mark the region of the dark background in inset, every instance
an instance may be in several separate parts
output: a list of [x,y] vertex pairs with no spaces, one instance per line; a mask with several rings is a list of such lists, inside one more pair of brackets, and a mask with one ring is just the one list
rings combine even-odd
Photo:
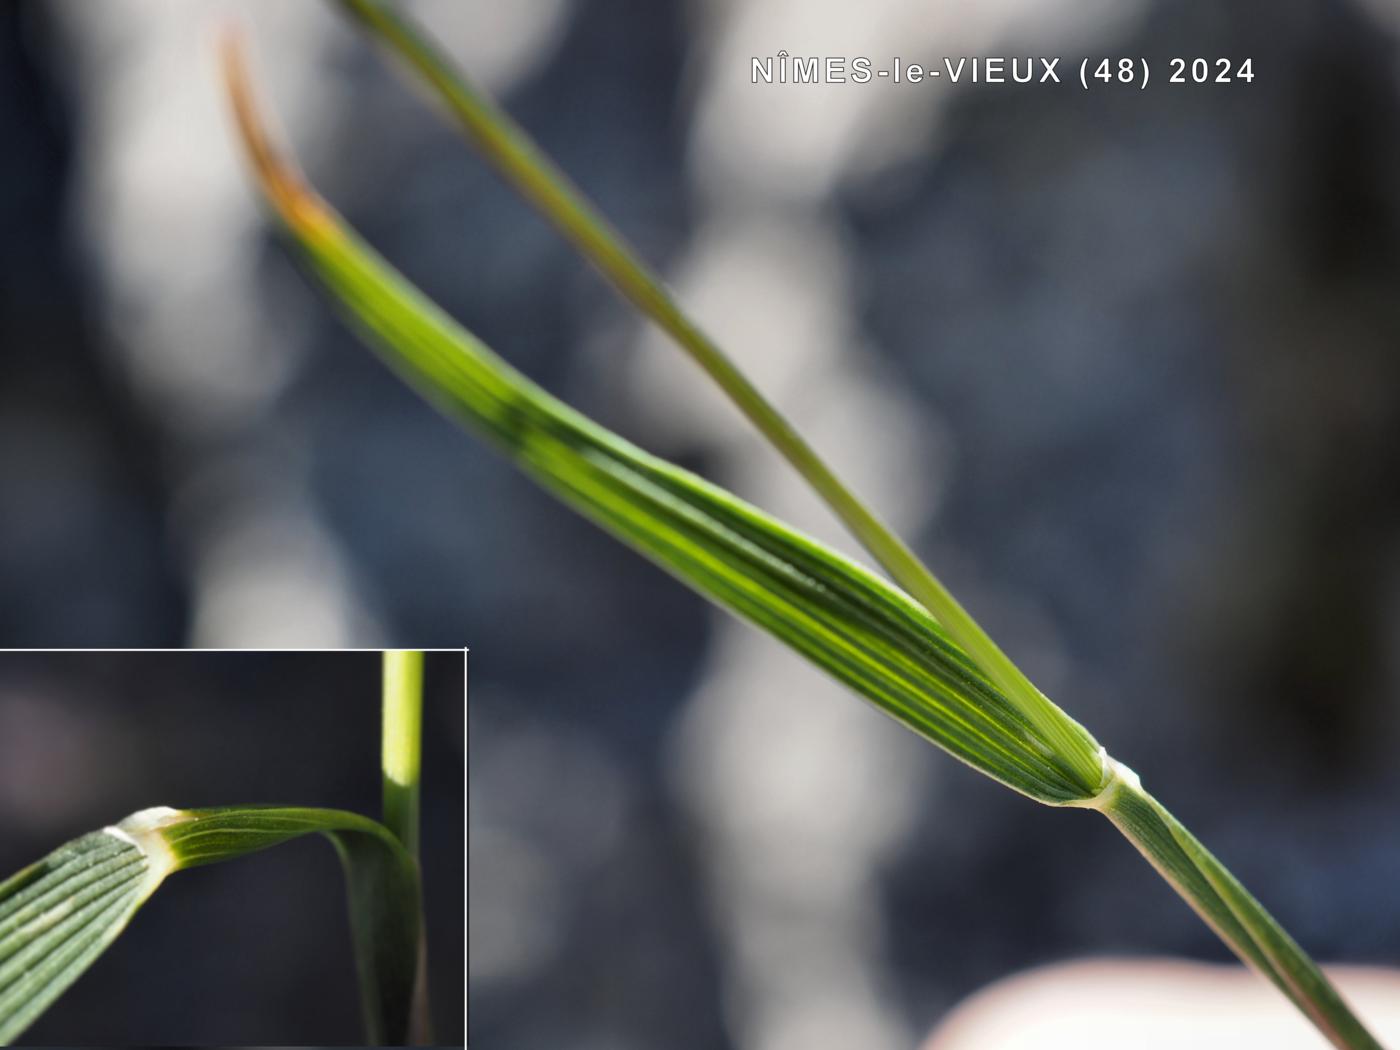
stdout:
[[[908,132],[915,147],[873,173],[849,163],[824,191],[758,206],[711,172],[697,132],[707,92],[722,76],[748,82],[748,57],[794,46],[781,34],[745,37],[715,71],[719,3],[540,2],[558,15],[520,74],[500,80],[506,104],[657,264],[672,274],[734,207],[740,225],[822,230],[849,273],[842,308],[861,336],[842,350],[921,409],[909,439],[937,481],[912,540],[1005,644],[1202,836],[1320,957],[1400,962],[1400,784],[1395,767],[1400,662],[1400,110],[1395,23],[1386,5],[1315,0],[1147,3],[1081,43],[991,39],[968,50],[1042,53],[1147,56],[1158,82],[1148,90],[967,90]],[[138,389],[125,363],[154,329],[123,322],[177,304],[203,255],[172,256],[139,302],[102,303],[115,264],[75,222],[78,177],[102,158],[78,147],[102,138],[102,79],[80,76],[73,12],[122,9],[11,2],[0,14],[0,178],[0,641],[12,644],[169,644],[239,637],[280,605],[230,588],[240,578],[293,580],[335,639],[474,647],[472,829],[471,892],[493,910],[474,956],[472,1034],[493,1048],[757,1046],[734,1019],[750,988],[723,927],[725,887],[709,841],[676,790],[677,730],[709,676],[719,622],[687,592],[545,497],[489,452],[430,413],[343,331],[268,230],[253,229],[249,282],[227,308],[263,319],[255,333],[286,373],[211,422],[197,418],[220,386],[189,384],[196,424]],[[291,121],[313,177],[379,248],[531,377],[643,444],[726,482],[735,464],[713,435],[679,436],[638,393],[634,322],[599,280],[527,212],[371,50],[330,24],[303,91],[319,90],[317,120]],[[1168,952],[1219,960],[1225,952],[1121,842],[1086,816],[1042,811],[934,754],[898,848],[870,868],[861,899],[885,930],[865,959],[880,968],[884,1013],[917,1034],[973,989],[1017,969],[1086,952]],[[1254,83],[1193,88],[1162,83],[1172,55],[1254,57]],[[175,204],[196,173],[157,164],[144,169]],[[188,352],[198,360],[210,315],[191,309]],[[489,26],[447,40],[491,54]],[[743,108],[760,117],[780,96],[754,88]],[[735,345],[735,356],[760,368],[775,347]],[[888,439],[879,415],[856,423],[875,447]],[[423,8],[445,31],[462,4]],[[259,22],[273,4],[230,5]],[[264,66],[298,58],[261,49]]]
[[[196,807],[253,803],[304,804],[379,814],[380,657],[378,653],[6,652],[0,659],[0,869],[8,875],[66,841],[150,806]],[[342,873],[333,849],[317,835],[236,861],[174,874],[165,882],[110,949],[20,1040],[28,1045],[354,1044],[363,1038]],[[441,1042],[461,1044],[463,1007],[463,655],[429,653],[426,666],[422,845],[434,1021]]]

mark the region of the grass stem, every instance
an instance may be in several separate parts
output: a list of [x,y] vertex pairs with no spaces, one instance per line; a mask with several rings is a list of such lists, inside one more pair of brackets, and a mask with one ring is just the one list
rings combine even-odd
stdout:
[[382,759],[384,823],[397,835],[405,847],[416,860],[419,850],[423,653],[419,651],[388,650],[383,653],[383,704]]
[[[424,653],[411,650],[385,650],[382,655],[382,767],[384,824],[397,836],[415,862],[419,862],[421,753]],[[410,1036],[417,1046],[431,1041],[426,974],[426,931],[420,934],[417,956],[417,973],[413,991]]]

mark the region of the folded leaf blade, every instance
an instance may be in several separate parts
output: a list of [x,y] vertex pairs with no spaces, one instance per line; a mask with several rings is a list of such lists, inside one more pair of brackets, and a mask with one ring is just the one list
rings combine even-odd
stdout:
[[1038,690],[934,574],[832,468],[794,426],[672,296],[662,279],[518,124],[454,64],[442,46],[394,0],[339,0],[339,6],[373,37],[397,54],[421,79],[487,161],[627,299],[666,332],[789,463],[898,586],[925,607],[998,689],[1025,714],[1078,779],[1102,785],[1105,773],[1098,744],[1087,731]]
[[350,231],[274,150],[252,110],[240,65],[229,66],[240,125],[264,189],[316,274],[356,322],[368,330],[386,361],[446,413],[482,433],[546,488],[698,591],[770,633],[939,746],[1018,791],[1052,805],[1091,797],[1101,787],[1098,766],[1087,773],[978,670],[923,607],[872,573],[698,477],[640,450],[558,401],[516,371],[415,289]]
[[32,1023],[103,954],[168,874],[179,869],[233,859],[309,834],[324,834],[332,843],[344,867],[363,1011],[371,1044],[407,1044],[421,928],[421,903],[417,864],[387,827],[360,815],[338,810],[295,807],[242,806],[182,811],[163,807],[140,811],[118,824],[70,841],[0,884],[0,1045],[7,1045]]
[[323,834],[331,841],[344,868],[363,1015],[370,1043],[407,1044],[418,964],[418,945],[421,929],[421,894],[417,864],[393,833],[380,823],[352,812],[305,807],[241,806],[186,811],[190,819],[164,827],[160,833],[178,868],[186,868],[233,859],[309,834]]
[[77,838],[0,884],[0,1045],[12,1041],[82,974],[120,933],[163,877],[162,863],[116,829],[107,829]]

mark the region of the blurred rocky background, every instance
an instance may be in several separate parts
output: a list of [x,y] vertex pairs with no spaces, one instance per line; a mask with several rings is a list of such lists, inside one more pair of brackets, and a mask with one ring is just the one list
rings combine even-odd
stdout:
[[[580,521],[422,406],[345,333],[252,205],[214,81],[211,39],[230,14],[250,27],[263,80],[315,181],[376,245],[463,321],[547,387],[635,439],[844,546],[827,516],[684,362],[501,186],[424,101],[320,3],[15,0],[0,13],[0,139],[6,146],[0,251],[0,624],[5,644],[472,645],[469,945],[473,1043],[494,1049],[911,1046],[961,998],[1010,971],[1092,953],[1165,953],[1219,961],[1225,950],[1102,821],[1035,807],[942,757]],[[1400,56],[1394,0],[945,2],[517,0],[509,5],[440,1],[412,5],[674,283],[686,303],[926,557],[1036,680],[1129,763],[1323,959],[1400,964],[1400,724]],[[935,62],[956,55],[1147,57],[1155,77],[1148,90],[928,85],[753,86],[750,59],[779,52]],[[1167,85],[1169,58],[1254,58],[1253,83]]]
[[[153,805],[196,807],[257,803],[329,806],[373,815],[379,813],[380,656],[373,652],[249,653],[0,652],[0,880],[65,842]],[[175,874],[141,910],[117,942],[20,1040],[27,1045],[151,1046],[355,1044],[363,1039],[343,877],[333,849],[317,835],[240,860]],[[463,1042],[463,655],[429,653],[425,670],[422,857],[435,1034],[446,1044]]]

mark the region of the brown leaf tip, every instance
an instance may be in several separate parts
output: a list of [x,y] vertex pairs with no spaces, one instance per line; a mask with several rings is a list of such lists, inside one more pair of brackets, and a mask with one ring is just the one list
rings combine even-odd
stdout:
[[262,116],[256,103],[247,58],[244,32],[236,25],[230,25],[223,32],[219,49],[224,83],[233,111],[237,130],[258,181],[269,201],[289,224],[301,227],[324,226],[329,218],[327,210],[294,163],[275,143],[267,122]]

